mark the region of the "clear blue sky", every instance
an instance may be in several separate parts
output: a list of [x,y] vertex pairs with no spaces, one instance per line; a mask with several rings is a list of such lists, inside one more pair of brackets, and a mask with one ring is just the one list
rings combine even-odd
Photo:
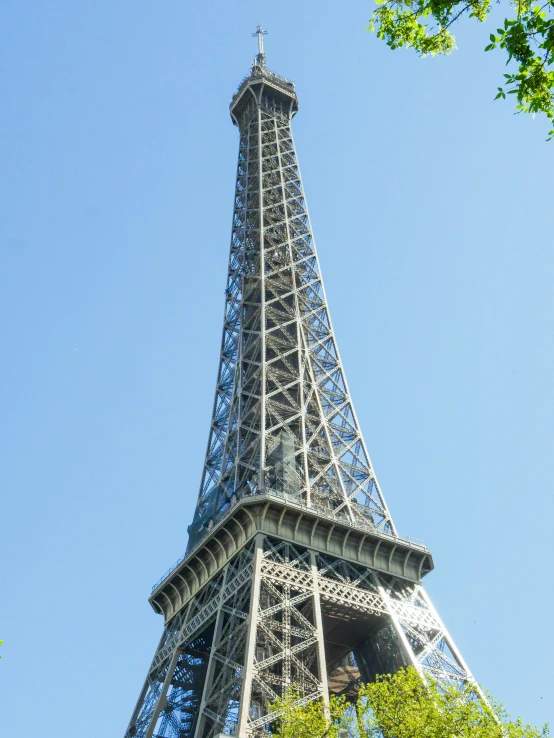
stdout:
[[122,736],[163,626],[146,601],[151,586],[184,550],[199,483],[217,368],[238,139],[228,114],[228,102],[256,52],[251,32],[259,20],[269,29],[266,45],[270,68],[295,80],[300,101],[295,134],[330,306],[354,402],[379,479],[400,532],[423,539],[434,553],[436,568],[426,586],[476,677],[514,712],[538,723],[554,716],[552,610],[554,283],[552,179],[554,144],[545,144],[547,122],[513,114],[510,104],[491,100],[505,70],[503,56],[481,52],[495,26],[462,25],[458,51],[448,58],[419,61],[410,52],[392,52],[365,30],[373,0],[332,3],[307,0],[208,2],[124,0],[20,2],[4,0],[1,11],[2,114],[0,118],[1,376],[0,636],[6,641],[0,663],[1,738],[90,738]]

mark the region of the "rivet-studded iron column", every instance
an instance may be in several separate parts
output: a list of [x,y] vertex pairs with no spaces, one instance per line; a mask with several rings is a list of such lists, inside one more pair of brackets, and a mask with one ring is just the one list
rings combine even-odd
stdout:
[[291,130],[298,104],[294,84],[266,69],[262,30],[258,28],[259,51],[254,65],[231,101],[231,116],[239,131],[239,150],[221,352],[209,438],[198,501],[186,554],[154,588],[149,601],[165,620],[165,628],[125,738],[213,738],[221,732],[243,738],[265,734],[279,716],[271,706],[292,684],[298,692],[298,704],[340,693],[355,701],[359,684],[412,663],[420,673],[448,682],[474,680],[422,587],[420,579],[434,567],[428,549],[398,536],[372,467],[351,400],[330,319]]

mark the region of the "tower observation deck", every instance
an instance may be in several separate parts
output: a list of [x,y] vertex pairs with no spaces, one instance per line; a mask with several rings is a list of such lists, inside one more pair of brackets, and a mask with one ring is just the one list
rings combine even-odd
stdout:
[[420,583],[434,565],[428,548],[398,535],[374,472],[354,410],[331,323],[291,129],[299,104],[293,83],[267,69],[262,28],[257,27],[258,53],[250,72],[231,99],[230,112],[240,137],[222,339],[213,410],[199,494],[185,555],[154,587],[149,602],[164,619],[164,631],[124,738],[211,738],[223,733],[243,738],[265,734],[278,716],[270,705],[294,683],[302,703],[338,692],[355,701],[359,683],[409,665],[444,682],[473,681],[469,671]]

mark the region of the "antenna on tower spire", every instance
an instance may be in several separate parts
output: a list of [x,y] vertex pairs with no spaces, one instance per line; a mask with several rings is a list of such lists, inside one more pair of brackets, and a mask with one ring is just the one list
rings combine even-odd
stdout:
[[266,59],[264,49],[263,36],[267,35],[267,31],[262,29],[261,25],[259,23],[256,30],[251,36],[257,36],[258,44],[258,53],[256,57],[256,64],[262,68],[266,66]]

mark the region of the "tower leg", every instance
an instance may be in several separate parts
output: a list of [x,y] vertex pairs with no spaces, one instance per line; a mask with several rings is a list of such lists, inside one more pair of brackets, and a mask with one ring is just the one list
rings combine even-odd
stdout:
[[252,684],[255,654],[259,604],[264,537],[258,533],[255,543],[254,564],[254,571],[251,596],[246,652],[242,683],[239,719],[237,730],[238,738],[247,738],[250,734],[248,719],[250,708],[250,697],[252,689]]
[[[203,734],[206,718],[203,712],[207,702],[207,697],[210,693],[213,685],[214,675],[217,663],[216,656],[221,637],[224,613],[221,607],[222,601],[217,613],[213,640],[213,644],[209,662],[198,715],[196,727],[194,733],[194,738],[201,738]],[[229,570],[227,566],[224,575],[223,584],[225,585]],[[222,588],[222,595],[225,589]]]
[[163,684],[150,720],[150,724],[147,731],[146,730],[145,738],[152,738],[154,730],[156,726],[161,711],[165,705],[167,698],[168,689],[174,674],[178,659],[180,654],[179,649],[176,648],[170,661],[169,665]]
[[329,704],[329,695],[327,675],[327,669],[325,653],[323,625],[320,596],[318,583],[317,564],[317,557],[315,551],[310,551],[310,560],[314,590],[314,619],[317,632],[317,648],[318,670],[322,686],[322,692],[325,705]]

